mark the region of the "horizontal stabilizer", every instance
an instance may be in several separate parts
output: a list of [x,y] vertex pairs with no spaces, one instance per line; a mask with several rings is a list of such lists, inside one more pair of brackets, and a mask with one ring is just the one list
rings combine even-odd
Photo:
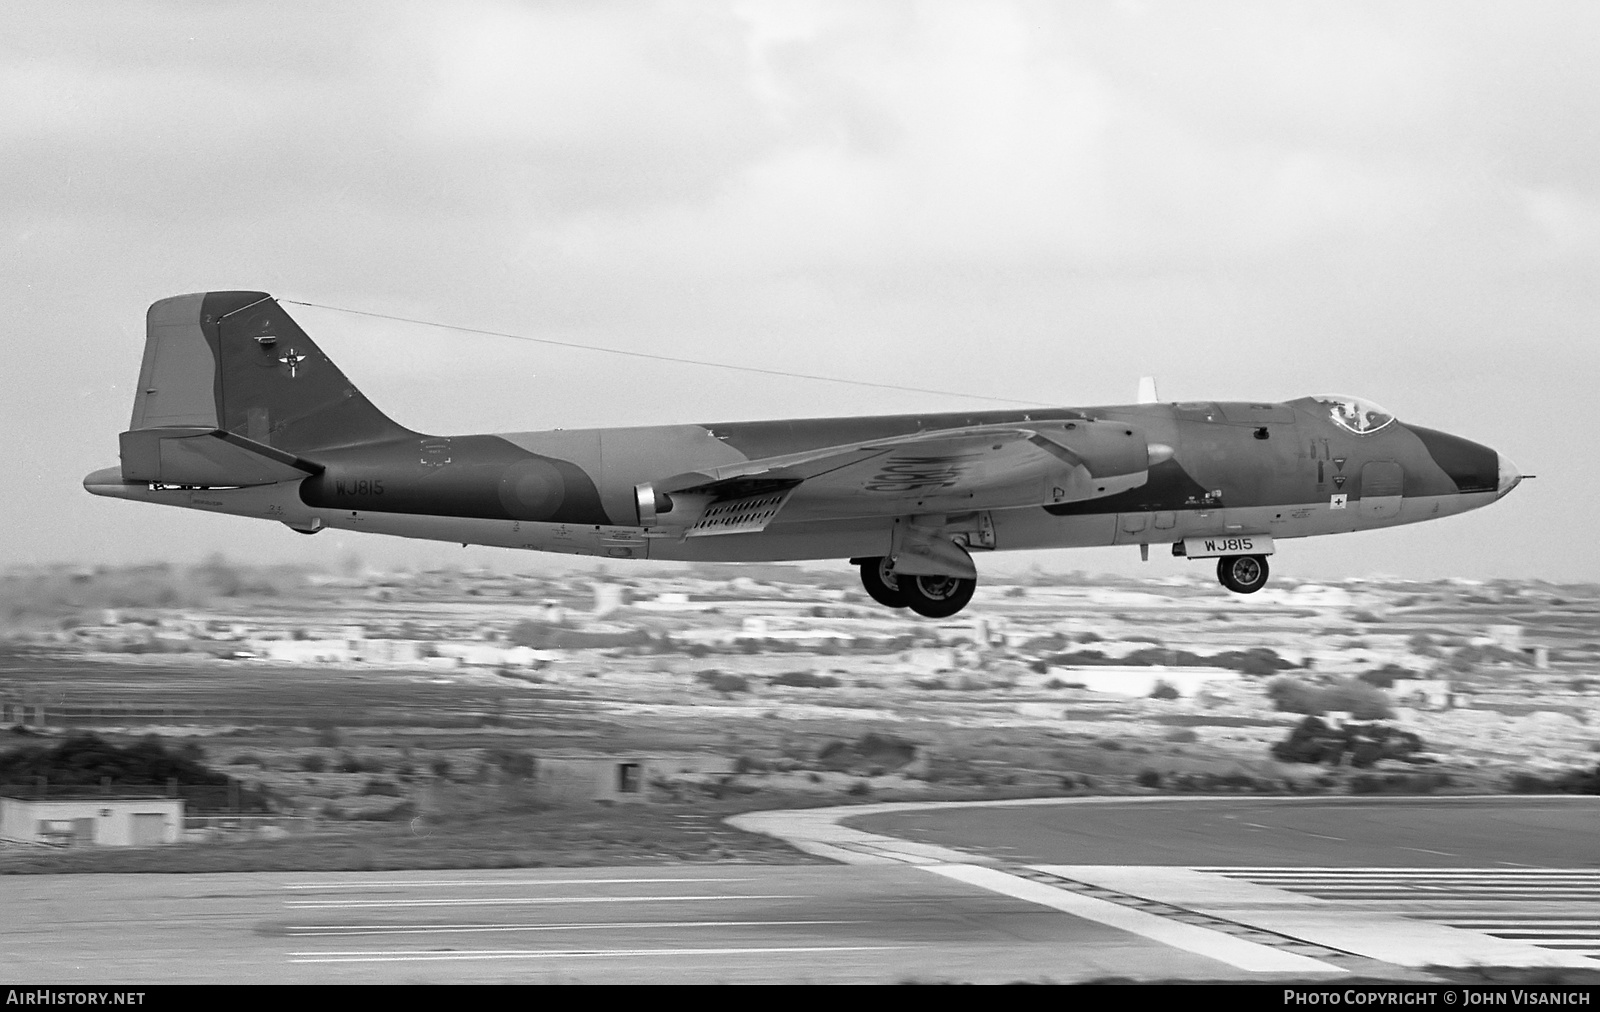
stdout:
[[295,455],[221,429],[193,426],[173,426],[135,429],[120,434],[121,470],[123,481],[210,487],[230,487],[269,484],[319,473],[323,467]]

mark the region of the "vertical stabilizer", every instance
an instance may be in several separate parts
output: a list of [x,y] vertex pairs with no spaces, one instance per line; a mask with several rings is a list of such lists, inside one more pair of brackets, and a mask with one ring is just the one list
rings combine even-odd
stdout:
[[172,297],[152,304],[147,315],[147,338],[129,430],[122,434],[123,480],[214,486],[255,484],[297,477],[320,469],[311,459],[318,451],[417,435],[393,422],[361,394],[273,298],[261,292],[211,292]]
[[152,304],[147,315],[147,341],[129,430],[176,427],[217,428],[254,442],[295,454],[413,435],[374,407],[271,296],[260,292],[211,292],[167,298]]
[[1158,403],[1158,397],[1155,378],[1147,375],[1139,380],[1137,403],[1144,404]]

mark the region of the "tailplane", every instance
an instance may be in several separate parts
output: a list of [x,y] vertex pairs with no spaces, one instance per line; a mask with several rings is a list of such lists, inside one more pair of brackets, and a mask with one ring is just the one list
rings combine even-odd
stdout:
[[198,485],[244,485],[286,480],[322,470],[314,460],[318,451],[416,435],[392,421],[363,396],[270,295],[258,292],[210,292],[173,297],[153,303],[147,315],[147,339],[129,431],[121,434],[123,480]]

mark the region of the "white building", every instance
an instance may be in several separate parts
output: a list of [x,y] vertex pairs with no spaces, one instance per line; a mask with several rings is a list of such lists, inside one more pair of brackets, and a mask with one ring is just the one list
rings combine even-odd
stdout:
[[1135,698],[1149,697],[1159,684],[1164,683],[1172,687],[1181,697],[1192,698],[1204,687],[1239,680],[1240,674],[1229,669],[1197,667],[1118,666],[1088,666],[1075,668],[1049,667],[1048,675],[1063,682],[1081,685],[1089,691]]
[[0,841],[71,847],[104,846],[145,846],[179,842],[184,828],[184,802],[181,798],[105,798],[49,799],[0,798]]
[[348,640],[325,639],[321,640],[271,640],[258,645],[269,660],[288,663],[350,663],[353,659],[353,653]]

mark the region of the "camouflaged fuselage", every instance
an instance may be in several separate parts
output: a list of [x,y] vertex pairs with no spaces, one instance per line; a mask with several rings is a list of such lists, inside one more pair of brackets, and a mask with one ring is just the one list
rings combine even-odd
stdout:
[[[140,399],[124,442],[123,467],[91,474],[85,486],[99,494],[277,520],[303,531],[338,528],[459,542],[626,558],[770,560],[886,555],[896,523],[908,519],[964,532],[964,544],[975,551],[1175,542],[1187,537],[1243,533],[1288,538],[1396,525],[1458,513],[1492,502],[1515,484],[1515,470],[1492,449],[1458,437],[1401,422],[1354,398],[1303,398],[1283,403],[1205,402],[740,422],[453,436],[425,435],[398,425],[371,405],[281,308],[262,293],[205,293],[153,305]],[[762,530],[694,537],[655,527],[640,487],[690,487],[697,477],[814,450],[951,430],[1027,430],[1075,421],[1120,428],[1163,452],[1107,494],[995,506],[975,495],[971,511],[946,497],[931,515],[906,499],[906,488],[956,487],[975,454],[889,454],[856,496],[823,514],[778,512]],[[204,480],[209,465],[180,468],[184,448],[205,444],[209,460],[222,460],[206,433],[287,467],[250,483]],[[164,480],[166,474],[201,475],[201,480]]]

